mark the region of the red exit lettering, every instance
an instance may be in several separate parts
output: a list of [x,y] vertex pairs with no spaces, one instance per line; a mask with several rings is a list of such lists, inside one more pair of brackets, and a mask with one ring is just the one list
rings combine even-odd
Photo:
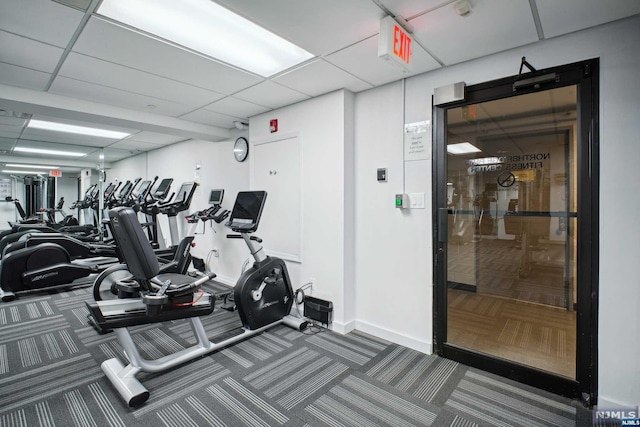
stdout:
[[396,25],[394,27],[393,49],[393,53],[398,57],[408,64],[410,63],[411,47],[411,43],[412,39]]

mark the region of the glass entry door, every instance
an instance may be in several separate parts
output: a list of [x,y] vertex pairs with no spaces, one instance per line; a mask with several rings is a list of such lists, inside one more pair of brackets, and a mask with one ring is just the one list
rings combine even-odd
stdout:
[[558,85],[558,76],[548,89],[539,86],[523,92],[489,96],[485,87],[470,95],[463,105],[436,109],[438,126],[433,152],[439,152],[436,168],[437,229],[436,248],[436,344],[439,354],[540,386],[547,385],[556,392],[577,395],[579,390],[590,390],[583,398],[588,401],[595,392],[593,374],[595,315],[590,295],[597,286],[597,279],[590,274],[594,251],[585,250],[597,231],[590,206],[598,200],[591,185],[597,188],[597,178],[589,164],[593,129],[584,121],[593,111],[585,101],[583,83]]
[[447,186],[449,231],[447,253],[447,338],[449,343],[520,363],[570,378],[575,378],[576,336],[575,290],[576,240],[575,168],[576,86],[557,89],[450,109],[447,113]]

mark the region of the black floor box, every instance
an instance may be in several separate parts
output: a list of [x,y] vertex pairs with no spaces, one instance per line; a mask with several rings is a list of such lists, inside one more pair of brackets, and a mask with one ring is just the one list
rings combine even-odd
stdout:
[[305,296],[304,301],[304,316],[309,319],[314,320],[327,325],[331,324],[333,317],[333,306],[332,302],[323,300],[309,296]]

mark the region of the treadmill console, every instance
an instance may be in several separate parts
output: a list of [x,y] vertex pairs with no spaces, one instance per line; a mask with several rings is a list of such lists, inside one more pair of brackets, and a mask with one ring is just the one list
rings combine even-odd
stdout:
[[224,189],[215,189],[211,191],[209,199],[209,204],[214,206],[219,205],[222,203],[224,194]]
[[162,200],[167,197],[170,187],[173,181],[173,178],[168,178],[164,179],[160,182],[155,190],[152,195],[153,199],[158,200]]

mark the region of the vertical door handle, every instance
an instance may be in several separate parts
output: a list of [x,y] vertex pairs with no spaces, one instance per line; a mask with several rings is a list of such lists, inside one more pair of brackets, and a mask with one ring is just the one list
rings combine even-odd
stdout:
[[448,223],[448,208],[438,208],[438,218],[437,223],[438,231],[437,229],[438,239],[439,242],[446,242],[448,237],[448,229],[447,231]]

